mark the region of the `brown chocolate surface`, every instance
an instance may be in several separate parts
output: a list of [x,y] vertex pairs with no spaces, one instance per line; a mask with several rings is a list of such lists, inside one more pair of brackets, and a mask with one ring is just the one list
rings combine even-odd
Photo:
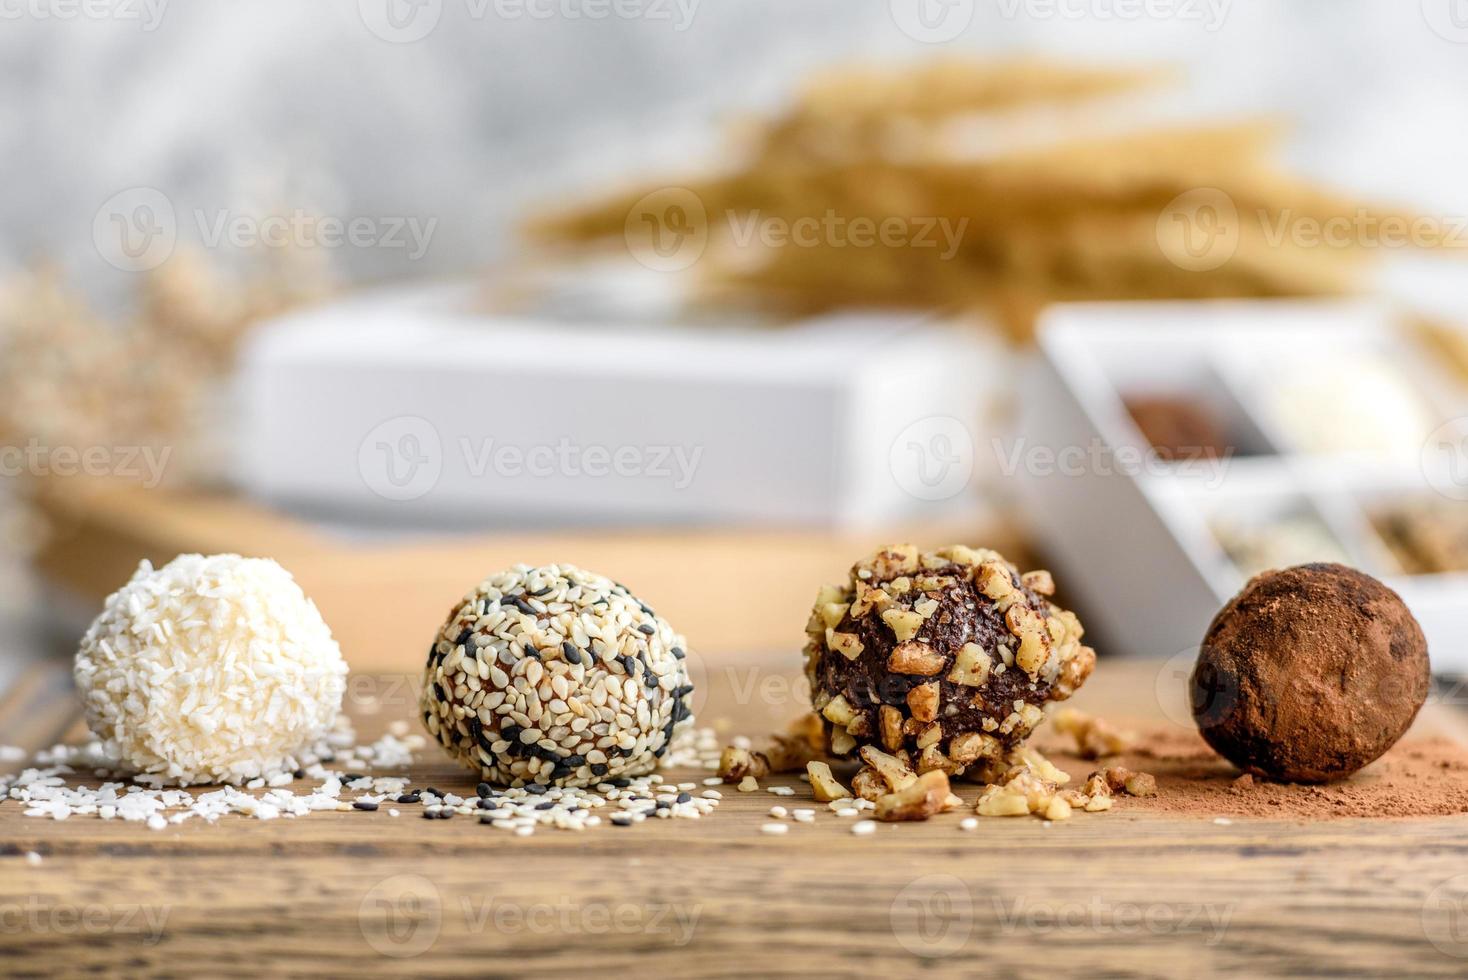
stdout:
[[[952,565],[923,573],[956,578],[956,584],[925,596],[938,600],[940,609],[922,624],[913,639],[927,644],[944,657],[944,668],[934,676],[891,673],[887,661],[898,644],[891,629],[874,609],[855,619],[848,613],[836,630],[857,634],[865,649],[854,661],[840,655],[825,655],[818,664],[817,684],[832,694],[844,694],[851,705],[866,712],[872,732],[879,731],[878,709],[883,703],[905,709],[907,695],[914,687],[936,680],[940,685],[940,716],[946,732],[981,731],[985,718],[1000,724],[1014,709],[1015,700],[1038,705],[1046,703],[1050,685],[1043,681],[1032,681],[1024,671],[1014,667],[992,674],[982,688],[960,685],[945,679],[959,650],[970,641],[984,649],[997,665],[1003,662],[997,650],[1000,644],[1015,642],[995,604],[976,589],[967,567]],[[1043,599],[1021,585],[1017,576],[1014,584],[1023,591],[1027,604],[1043,613],[1048,607]],[[990,733],[1003,741],[1005,737],[996,730]],[[975,694],[982,694],[982,704],[975,701]]]
[[1215,618],[1207,631],[1191,683],[1192,708],[1202,736],[1215,750],[1242,769],[1283,781],[1324,782],[1349,776],[1386,752],[1408,728],[1427,696],[1430,679],[1426,643],[1420,627],[1395,592],[1364,573],[1337,564],[1309,564],[1256,576]]

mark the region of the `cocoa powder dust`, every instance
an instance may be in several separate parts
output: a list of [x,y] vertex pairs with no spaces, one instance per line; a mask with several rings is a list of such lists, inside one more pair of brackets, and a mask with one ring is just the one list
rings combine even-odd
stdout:
[[1118,809],[1200,818],[1227,817],[1315,820],[1345,818],[1390,818],[1444,816],[1468,812],[1468,749],[1446,736],[1407,736],[1375,762],[1341,782],[1312,785],[1269,782],[1243,773],[1215,753],[1198,734],[1175,728],[1133,729],[1141,734],[1127,753],[1094,762],[1077,757],[1073,742],[1049,732],[1035,739],[1039,748],[1077,783],[1092,771],[1110,764],[1152,774],[1157,780],[1157,795],[1143,798],[1119,797]]

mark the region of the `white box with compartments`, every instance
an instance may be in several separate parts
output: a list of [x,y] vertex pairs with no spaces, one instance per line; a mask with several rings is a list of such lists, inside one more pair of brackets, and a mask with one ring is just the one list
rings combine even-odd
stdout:
[[[1399,332],[1393,308],[1372,302],[1225,301],[1061,305],[1048,310],[1040,327],[1034,376],[1023,386],[1016,446],[1047,449],[1041,456],[1016,454],[1019,496],[1026,519],[1101,644],[1115,653],[1184,659],[1198,645],[1212,616],[1248,579],[1241,541],[1298,551],[1299,560],[1340,560],[1381,578],[1404,598],[1426,631],[1435,672],[1468,670],[1468,572],[1407,574],[1380,532],[1384,508],[1421,505],[1468,508],[1463,422],[1468,410],[1459,386]],[[1128,407],[1128,399],[1160,397],[1188,399],[1218,421],[1229,451],[1216,458],[1157,459]],[[1068,450],[1074,465],[1059,467],[1049,461]],[[1411,391],[1391,379],[1410,379]]]

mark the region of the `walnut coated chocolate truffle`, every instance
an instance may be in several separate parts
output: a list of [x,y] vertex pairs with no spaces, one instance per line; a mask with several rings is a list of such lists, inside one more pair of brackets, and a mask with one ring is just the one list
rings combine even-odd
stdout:
[[1190,684],[1192,710],[1202,735],[1216,751],[1242,769],[1281,781],[1323,782],[1347,777],[1385,753],[1409,727],[1426,697],[1430,681],[1426,642],[1420,627],[1397,594],[1372,577],[1340,564],[1314,563],[1256,575],[1217,615],[1207,631]]
[[844,758],[869,745],[902,757],[921,773],[939,769],[953,776],[988,761],[998,762],[1023,741],[1042,719],[1044,703],[1067,698],[1090,676],[1096,654],[1080,642],[1083,630],[1075,616],[1047,601],[1055,589],[1049,572],[1037,571],[1022,575],[996,552],[955,546],[924,554],[912,545],[890,546],[853,566],[847,584],[822,588],[807,627],[805,669],[831,754]]

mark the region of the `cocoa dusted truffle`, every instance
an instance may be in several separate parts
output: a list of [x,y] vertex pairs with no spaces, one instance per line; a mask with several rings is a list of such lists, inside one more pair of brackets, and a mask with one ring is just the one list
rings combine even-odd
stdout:
[[1257,575],[1217,614],[1208,630],[1189,686],[1193,713],[1203,737],[1219,753],[1244,770],[1282,781],[1323,782],[1347,777],[1385,753],[1408,728],[1427,696],[1430,678],[1426,641],[1418,624],[1396,593],[1365,573],[1337,564],[1313,563]]
[[1069,697],[1087,678],[1095,663],[1095,652],[1080,643],[1082,628],[1075,616],[1047,601],[1055,589],[1049,572],[1037,571],[1022,575],[996,552],[955,546],[924,554],[912,545],[890,546],[853,566],[847,584],[822,588],[806,631],[805,669],[831,754],[845,758],[865,747],[864,760],[874,750],[895,755],[920,773],[938,769],[954,776],[986,761],[998,762],[1023,741],[1043,718],[1042,705]]

